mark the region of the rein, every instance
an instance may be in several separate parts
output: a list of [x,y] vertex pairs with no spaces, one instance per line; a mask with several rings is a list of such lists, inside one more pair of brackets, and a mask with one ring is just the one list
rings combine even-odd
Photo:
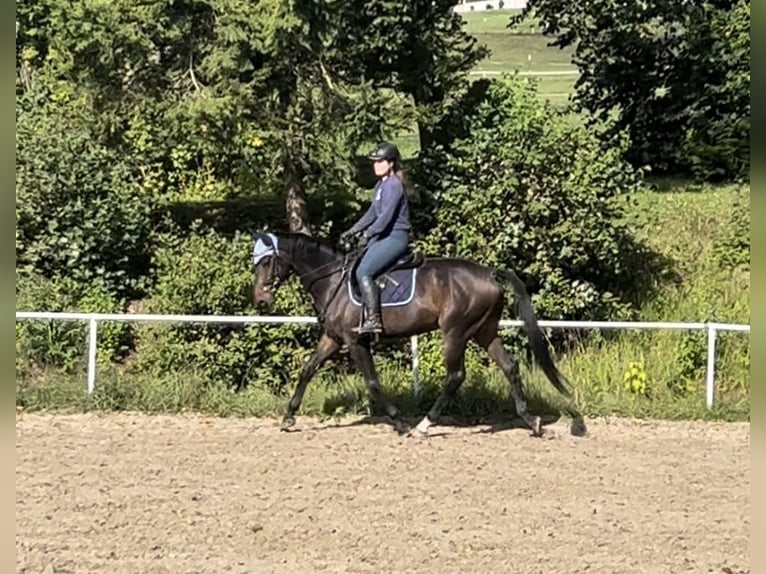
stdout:
[[344,253],[343,263],[340,270],[340,274],[337,280],[330,296],[326,303],[324,311],[319,313],[318,321],[323,324],[327,312],[338,293],[348,269],[349,255]]
[[[342,263],[339,269],[323,275],[316,276],[307,286],[309,292],[316,281],[340,273],[340,274],[332,289],[331,294],[325,306],[324,311],[320,312],[318,319],[320,324],[324,322],[324,318],[327,312],[338,293],[349,268],[349,260],[354,260],[362,250],[358,250],[348,253],[344,253]],[[271,257],[269,265],[269,273],[272,278],[268,285],[270,290],[276,291],[281,283],[279,276],[274,273],[275,262],[278,257],[294,268],[290,260],[285,257],[277,250]],[[338,261],[334,260],[331,262],[320,266],[304,273],[295,273],[299,280],[312,273],[317,273],[325,269],[336,265]]]

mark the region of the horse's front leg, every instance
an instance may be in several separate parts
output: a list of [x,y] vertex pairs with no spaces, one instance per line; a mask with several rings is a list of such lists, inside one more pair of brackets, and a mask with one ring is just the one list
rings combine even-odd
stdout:
[[284,416],[280,427],[283,431],[288,430],[295,425],[295,415],[299,408],[303,398],[306,388],[321,366],[340,349],[340,344],[325,332],[321,337],[314,353],[303,368],[299,378],[299,381],[294,393],[288,404],[287,410]]

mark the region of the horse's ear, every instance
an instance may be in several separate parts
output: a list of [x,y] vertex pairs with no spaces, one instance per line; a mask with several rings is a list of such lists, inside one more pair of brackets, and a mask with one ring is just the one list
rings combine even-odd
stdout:
[[252,228],[248,227],[247,230],[251,237],[254,242],[258,240],[263,238],[264,234],[262,231],[255,230]]

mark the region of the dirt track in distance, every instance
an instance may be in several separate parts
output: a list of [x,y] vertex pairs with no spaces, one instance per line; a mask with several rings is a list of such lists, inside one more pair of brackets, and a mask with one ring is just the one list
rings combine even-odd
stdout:
[[485,432],[490,427],[433,427],[435,437],[427,442],[398,436],[385,425],[297,421],[303,432],[279,433],[277,420],[246,420],[128,414],[24,415],[16,421],[16,571],[26,573],[102,572],[181,573],[439,572],[592,573],[750,572],[750,424],[589,420],[589,438],[572,438],[563,423],[551,424],[544,439],[533,439],[525,429]]

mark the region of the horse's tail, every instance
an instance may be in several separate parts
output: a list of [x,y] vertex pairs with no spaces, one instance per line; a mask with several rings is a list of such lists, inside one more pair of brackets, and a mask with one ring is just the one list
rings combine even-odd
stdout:
[[555,365],[542,331],[539,325],[529,296],[525,285],[513,271],[499,268],[495,273],[497,277],[511,284],[516,294],[519,315],[525,326],[525,330],[528,336],[533,353],[546,376],[557,390],[567,397],[572,397],[570,389],[571,385]]

